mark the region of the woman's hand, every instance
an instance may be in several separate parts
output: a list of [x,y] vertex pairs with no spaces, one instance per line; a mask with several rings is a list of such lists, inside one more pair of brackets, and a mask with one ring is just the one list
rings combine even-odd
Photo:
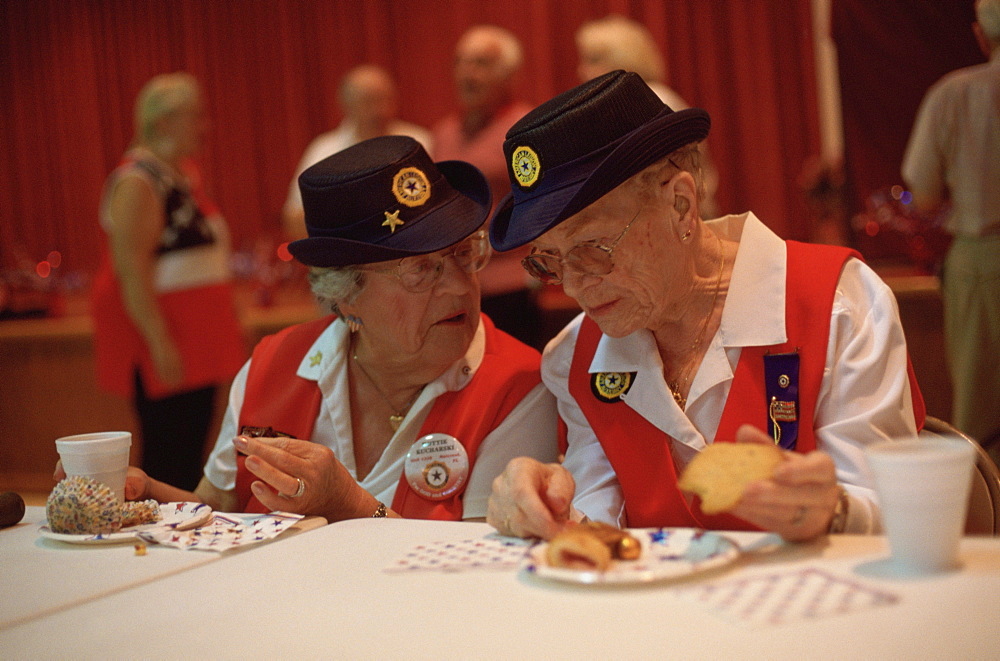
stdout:
[[[786,460],[777,466],[771,479],[750,483],[732,514],[763,528],[777,533],[789,541],[806,541],[822,535],[827,532],[839,498],[840,491],[832,458],[824,452],[815,451],[807,454],[785,452]],[[737,431],[736,441],[773,444],[774,440],[763,431],[746,424]]]
[[550,539],[564,528],[569,521],[570,509],[575,489],[575,483],[571,474],[560,464],[543,464],[532,458],[519,457],[510,461],[504,472],[494,480],[488,505],[487,522],[504,535]]
[[[324,517],[330,522],[371,516],[377,506],[375,499],[358,484],[329,448],[318,443],[283,437],[254,437],[238,436],[234,441],[237,450],[247,455],[246,468],[260,479],[251,484],[251,491],[263,505],[270,509]],[[303,487],[301,495],[295,496],[301,480]]]

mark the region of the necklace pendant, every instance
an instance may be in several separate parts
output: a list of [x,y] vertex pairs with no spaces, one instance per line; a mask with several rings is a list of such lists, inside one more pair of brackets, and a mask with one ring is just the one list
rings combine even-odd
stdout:
[[389,416],[389,422],[394,432],[398,430],[401,424],[404,419],[403,415],[394,414]]
[[682,410],[684,410],[686,405],[686,398],[681,395],[680,390],[680,385],[675,383],[667,384],[675,401]]

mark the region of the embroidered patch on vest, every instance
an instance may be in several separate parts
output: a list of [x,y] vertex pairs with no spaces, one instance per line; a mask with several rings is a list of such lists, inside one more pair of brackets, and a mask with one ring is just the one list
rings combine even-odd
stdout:
[[619,401],[621,396],[629,390],[637,373],[633,372],[620,373],[614,372],[601,373],[592,374],[591,381],[591,389],[596,398],[601,402],[612,403]]

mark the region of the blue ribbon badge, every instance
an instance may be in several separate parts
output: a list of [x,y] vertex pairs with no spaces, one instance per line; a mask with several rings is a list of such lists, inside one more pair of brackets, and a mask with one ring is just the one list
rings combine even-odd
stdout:
[[795,450],[798,434],[798,411],[799,357],[798,352],[778,354],[766,354],[764,358],[766,403],[768,414],[768,430],[776,445],[787,450]]

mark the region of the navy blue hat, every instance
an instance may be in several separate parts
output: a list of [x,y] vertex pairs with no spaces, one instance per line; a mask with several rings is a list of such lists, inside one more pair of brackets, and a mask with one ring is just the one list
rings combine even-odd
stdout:
[[524,245],[590,205],[634,175],[685,145],[705,139],[709,131],[710,121],[707,111],[696,108],[674,111],[663,103],[637,74],[618,70],[596,78],[558,95],[527,114],[508,130],[503,147],[513,191],[501,201],[491,223],[490,237],[494,250],[505,251]]
[[288,249],[296,259],[309,266],[329,267],[369,263],[431,253],[458,243],[481,227],[489,213],[492,197],[486,179],[476,167],[461,161],[433,162],[418,142],[406,136],[383,136],[364,141],[337,153],[306,169],[299,177],[308,237],[289,244]]

